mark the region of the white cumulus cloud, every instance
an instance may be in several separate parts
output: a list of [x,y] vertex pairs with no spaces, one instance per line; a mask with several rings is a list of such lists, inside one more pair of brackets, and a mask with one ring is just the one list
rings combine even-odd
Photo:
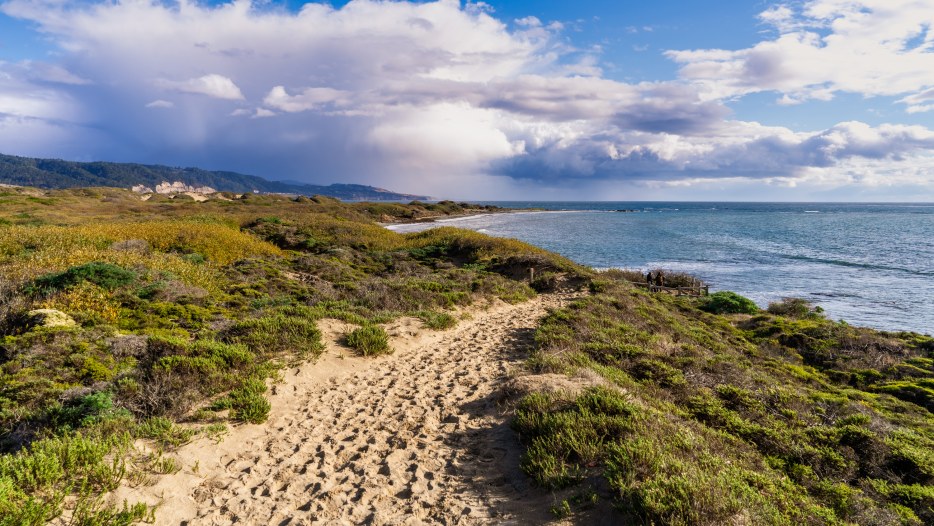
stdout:
[[773,6],[759,15],[762,21],[773,26],[778,35],[748,48],[736,50],[708,49],[669,51],[667,56],[681,64],[680,76],[704,88],[708,97],[718,99],[762,91],[774,91],[782,94],[781,102],[791,103],[814,99],[827,100],[842,92],[873,96],[893,96],[913,93],[934,87],[934,13],[934,4],[929,0],[807,0],[801,3]]
[[304,88],[299,94],[289,95],[283,86],[274,86],[266,96],[263,101],[266,106],[286,112],[300,112],[320,108],[329,104],[340,105],[348,102],[348,92],[327,87],[317,88]]
[[209,74],[203,76],[182,81],[176,81],[164,79],[160,79],[156,81],[156,85],[163,88],[184,93],[199,94],[219,99],[228,100],[245,100],[240,88],[229,78],[218,74]]

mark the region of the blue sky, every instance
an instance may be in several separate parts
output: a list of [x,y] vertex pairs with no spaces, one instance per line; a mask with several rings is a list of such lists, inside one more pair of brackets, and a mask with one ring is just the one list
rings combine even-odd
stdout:
[[356,182],[412,192],[467,199],[644,199],[934,201],[934,30],[934,0],[824,0],[695,2],[556,1],[414,2],[358,0],[325,4],[294,1],[134,1],[0,0],[0,152],[81,160],[108,160],[200,166],[317,183]]

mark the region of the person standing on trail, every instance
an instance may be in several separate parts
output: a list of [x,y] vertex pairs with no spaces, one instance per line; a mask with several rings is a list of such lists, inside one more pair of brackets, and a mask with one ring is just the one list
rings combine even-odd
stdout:
[[664,287],[664,276],[663,271],[659,270],[656,274],[656,285],[660,287]]
[[649,286],[653,285],[654,278],[653,274],[650,270],[646,275],[646,281]]

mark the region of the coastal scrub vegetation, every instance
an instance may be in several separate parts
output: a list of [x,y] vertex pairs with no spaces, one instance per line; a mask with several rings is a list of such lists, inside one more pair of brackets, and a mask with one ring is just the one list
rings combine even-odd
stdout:
[[389,343],[389,336],[382,327],[371,325],[366,326],[355,329],[347,335],[346,339],[348,346],[358,351],[365,356],[372,356],[390,354],[393,352]]
[[912,333],[884,333],[832,321],[802,300],[788,299],[761,311],[733,292],[699,299],[650,293],[610,274],[595,278],[599,291],[547,316],[536,333],[537,347],[527,365],[535,372],[567,375],[580,386],[574,390],[529,393],[518,404],[513,425],[526,447],[521,466],[539,485],[557,491],[557,513],[587,521],[587,513],[598,512],[600,502],[615,509],[623,523],[641,524],[800,524],[920,525],[934,523],[934,338]]
[[[156,197],[144,201],[131,192],[110,188],[41,191],[27,188],[2,188],[0,196],[0,525],[42,524],[61,515],[74,524],[127,524],[150,518],[154,510],[131,503],[113,506],[100,497],[124,481],[135,483],[179,468],[170,451],[199,434],[218,437],[228,423],[263,423],[271,410],[266,387],[285,363],[316,358],[324,348],[316,321],[333,317],[359,326],[347,339],[366,356],[392,351],[383,324],[401,316],[419,317],[428,328],[443,329],[458,322],[452,311],[480,300],[523,301],[537,294],[525,280],[529,266],[585,280],[592,271],[530,245],[450,228],[406,236],[384,229],[374,222],[469,212],[469,205],[448,202],[401,204],[342,203],[331,198],[220,194],[204,202]],[[152,441],[165,455],[146,455],[132,447],[140,439]]]
[[[648,292],[629,283],[643,281],[642,273],[596,272],[528,244],[446,227],[404,236],[384,229],[375,221],[414,220],[430,214],[471,213],[476,210],[460,203],[350,204],[322,197],[220,194],[202,202],[157,196],[145,202],[133,193],[108,187],[53,191],[2,187],[0,206],[0,525],[42,524],[59,516],[74,524],[127,524],[150,520],[157,511],[137,503],[112,504],[101,497],[122,483],[137,484],[180,468],[170,451],[199,435],[219,438],[231,424],[264,422],[272,409],[266,393],[284,364],[317,358],[324,348],[316,321],[332,317],[354,325],[346,340],[366,356],[391,351],[391,341],[382,325],[402,316],[417,317],[427,328],[444,329],[457,323],[456,309],[489,298],[518,302],[569,283],[586,286],[591,293],[546,317],[535,334],[536,349],[527,364],[531,372],[562,376],[577,389],[529,393],[517,403],[513,425],[526,449],[520,467],[541,486],[556,493],[555,513],[585,523],[589,513],[611,507],[623,524],[803,524],[918,525],[934,523],[934,338],[912,333],[883,333],[832,321],[802,300],[789,299],[761,309],[733,292],[695,298]],[[150,441],[157,453],[145,454],[133,447],[136,440]],[[694,284],[690,276],[666,276]]]

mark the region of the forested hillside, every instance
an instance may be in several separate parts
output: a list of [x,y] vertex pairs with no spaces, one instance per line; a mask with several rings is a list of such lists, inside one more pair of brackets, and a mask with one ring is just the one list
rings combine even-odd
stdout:
[[326,186],[271,181],[257,176],[225,171],[211,171],[198,168],[186,168],[128,163],[96,162],[75,162],[62,160],[21,157],[0,154],[0,183],[43,188],[110,187],[130,188],[135,185],[153,187],[165,181],[169,182],[180,181],[191,186],[208,186],[219,191],[240,192],[260,192],[311,195],[324,195],[346,200],[402,200],[427,199],[427,196],[403,194],[369,186],[353,184],[334,184]]

